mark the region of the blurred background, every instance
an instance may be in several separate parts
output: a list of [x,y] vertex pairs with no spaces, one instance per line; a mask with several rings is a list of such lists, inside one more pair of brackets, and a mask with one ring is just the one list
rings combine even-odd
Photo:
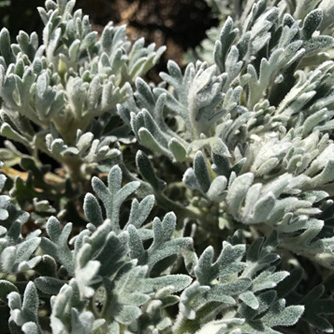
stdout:
[[[81,8],[84,14],[88,14],[94,29],[100,32],[109,21],[113,21],[117,25],[126,23],[129,39],[134,41],[140,37],[145,37],[147,44],[154,42],[158,45],[167,45],[167,51],[157,67],[149,73],[149,79],[155,82],[159,81],[158,73],[165,68],[168,59],[172,59],[180,65],[184,65],[184,55],[186,51],[195,47],[206,37],[205,33],[210,27],[218,25],[218,20],[213,17],[212,13],[204,0],[76,0],[76,8]],[[0,25],[7,28],[10,32],[12,41],[15,42],[18,31],[23,30],[29,33],[36,30],[40,37],[43,26],[36,8],[44,5],[45,0],[0,0]]]

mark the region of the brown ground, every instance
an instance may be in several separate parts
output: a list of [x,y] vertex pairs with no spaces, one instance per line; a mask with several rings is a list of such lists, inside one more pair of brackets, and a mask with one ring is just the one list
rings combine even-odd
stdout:
[[[189,48],[197,46],[205,36],[206,30],[219,22],[212,18],[210,10],[206,4],[205,0],[77,0],[76,8],[82,8],[84,13],[89,15],[95,29],[101,31],[108,22],[112,21],[116,24],[127,24],[130,39],[135,40],[142,36],[146,39],[148,43],[155,42],[158,46],[163,45],[167,45],[167,50],[158,66],[152,71],[150,71],[150,78],[157,82],[158,78],[157,72],[165,69],[166,63],[168,59],[172,59],[182,65],[184,52]],[[16,42],[16,36],[19,30],[23,30],[29,33],[36,30],[41,37],[43,26],[36,8],[44,5],[45,0],[12,0],[5,6],[0,6],[0,27],[5,26],[9,29],[13,43]]]
[[207,6],[204,0],[77,0],[77,7],[83,9],[84,13],[88,14],[94,24],[94,28],[101,31],[105,25],[111,20],[116,24],[126,24],[128,27],[128,35],[131,40],[135,40],[143,36],[148,43],[155,42],[157,46],[166,45],[167,49],[158,67],[151,73],[151,79],[157,81],[157,73],[165,68],[166,63],[168,59],[172,59],[181,64],[183,63],[183,55],[186,50],[199,44],[205,36],[206,29],[218,23],[210,16],[210,10]]

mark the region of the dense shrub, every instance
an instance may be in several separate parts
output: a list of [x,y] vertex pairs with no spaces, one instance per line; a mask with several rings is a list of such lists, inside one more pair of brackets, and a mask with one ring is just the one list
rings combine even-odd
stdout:
[[11,44],[8,29],[0,31],[0,134],[6,139],[0,153],[2,164],[0,179],[0,283],[1,331],[13,333],[136,333],[149,334],[298,333],[333,332],[334,240],[333,232],[334,194],[334,99],[333,24],[334,5],[329,1],[235,1],[228,6],[232,17],[224,14],[227,1],[210,1],[218,9],[222,26],[214,43],[208,41],[202,59],[188,65],[184,71],[171,59],[159,85],[149,84],[142,78],[158,61],[165,48],[148,45],[141,38],[133,44],[127,40],[125,27],[108,24],[99,39],[90,26],[89,18],[74,8],[75,0],[47,0],[44,8],[38,8],[44,27],[41,44],[37,34],[20,31],[15,44]]

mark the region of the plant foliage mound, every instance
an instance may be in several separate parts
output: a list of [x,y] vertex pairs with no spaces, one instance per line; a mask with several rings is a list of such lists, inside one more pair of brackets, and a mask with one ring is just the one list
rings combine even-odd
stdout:
[[100,38],[90,27],[89,18],[74,8],[75,0],[46,0],[44,8],[38,8],[44,27],[41,45],[36,33],[19,32],[16,44],[11,44],[7,29],[0,31],[0,133],[5,139],[1,149],[0,202],[0,315],[1,332],[16,334],[131,334],[218,334],[333,333],[334,289],[334,58],[334,6],[331,1],[230,1],[230,17],[225,1],[210,1],[221,21],[221,27],[214,41],[203,42],[207,47],[196,61],[183,70],[171,59],[159,85],[147,83],[143,77],[157,62],[165,49],[139,39],[133,44],[127,40],[125,26],[106,25]]

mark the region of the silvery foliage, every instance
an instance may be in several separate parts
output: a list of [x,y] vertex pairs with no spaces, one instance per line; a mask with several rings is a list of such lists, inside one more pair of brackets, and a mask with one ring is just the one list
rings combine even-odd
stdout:
[[81,9],[74,11],[75,1],[60,0],[56,1],[47,0],[44,8],[37,8],[45,26],[43,33],[43,42],[40,46],[36,32],[30,35],[20,30],[16,44],[10,44],[9,32],[5,28],[0,31],[0,77],[1,87],[0,92],[1,102],[1,135],[26,146],[33,157],[37,151],[42,151],[67,166],[75,175],[77,166],[92,169],[100,162],[114,158],[118,153],[110,144],[116,142],[112,132],[102,134],[109,121],[115,114],[115,106],[126,99],[131,93],[130,87],[136,77],[144,74],[157,62],[165,47],[161,47],[154,52],[155,44],[144,47],[144,40],[140,39],[132,45],[127,39],[125,26],[116,27],[111,23],[105,27],[99,40],[96,31],[92,31],[88,16],[82,14]]
[[[323,34],[332,35],[334,26],[331,19],[334,12],[334,7],[332,1],[322,0],[303,0],[299,1],[295,0],[269,0],[265,1],[247,0],[235,0],[231,1],[223,0],[206,0],[207,4],[211,7],[214,18],[215,16],[219,21],[219,27],[214,27],[207,31],[207,38],[202,41],[200,45],[193,50],[189,50],[186,56],[187,59],[193,61],[198,58],[206,61],[210,64],[214,64],[214,60],[212,56],[216,41],[219,39],[221,30],[228,16],[231,16],[234,20],[240,32],[244,32],[245,28],[244,23],[252,10],[255,4],[273,6],[277,6],[281,16],[288,12],[296,19],[304,20],[307,15],[313,10],[317,8],[323,11],[323,18],[318,30]],[[320,57],[320,62],[324,57]]]
[[[22,225],[27,222],[29,215],[28,213],[17,209],[15,205],[11,203],[11,198],[7,195],[0,195],[0,256],[1,278],[5,278],[9,275],[27,271],[35,267],[35,265],[40,261],[41,256],[30,258],[40,244],[39,236],[40,232],[41,231],[37,230],[28,235],[24,238],[22,238],[21,231]],[[2,191],[6,182],[6,176],[2,174],[0,176],[0,191]],[[1,162],[0,166],[2,169],[3,165]]]
[[[316,59],[323,50],[334,47],[334,37],[317,33],[324,15],[321,9],[313,9],[302,21],[294,19],[289,13],[281,13],[278,7],[267,6],[266,1],[260,1],[251,8],[241,35],[231,18],[227,18],[213,52],[215,64],[211,65],[200,61],[188,65],[183,75],[176,62],[170,61],[168,65],[168,73],[161,73],[161,78],[167,83],[169,88],[157,87],[152,89],[140,78],[136,80],[136,91],[133,97],[119,107],[119,111],[125,121],[129,123],[139,142],[158,154],[165,156],[174,162],[187,162],[193,165],[184,172],[183,181],[190,190],[196,190],[223,209],[228,220],[234,220],[247,225],[256,225],[260,229],[277,230],[281,235],[281,245],[293,252],[310,258],[329,268],[334,268],[334,240],[332,236],[318,239],[317,235],[324,227],[324,220],[319,218],[322,211],[320,205],[331,205],[325,200],[333,194],[333,152],[334,144],[331,138],[333,126],[333,110],[332,85],[334,65],[331,59],[310,68],[310,59]],[[172,129],[167,123],[172,114],[178,123]]]
[[[173,274],[174,260],[170,262],[171,256],[178,256],[182,250],[191,249],[193,244],[192,237],[175,236],[176,216],[171,212],[166,214],[162,220],[155,217],[151,223],[146,222],[154,205],[154,196],[149,195],[140,201],[133,199],[127,222],[121,227],[119,217],[121,204],[141,185],[137,181],[131,182],[122,187],[122,171],[116,166],[110,170],[107,186],[97,177],[92,178],[92,187],[103,205],[104,211],[96,197],[90,193],[85,196],[84,210],[89,222],[84,230],[69,241],[73,225],[69,223],[62,227],[56,217],[50,217],[46,227],[46,236],[38,237],[44,257],[37,270],[41,275],[27,285],[22,297],[14,284],[4,280],[0,281],[1,299],[7,297],[10,310],[9,326],[11,333],[44,333],[38,317],[40,296],[51,295],[51,305],[50,325],[53,333],[121,333],[124,327],[128,333],[186,333],[197,331],[202,334],[215,329],[222,333],[230,333],[234,330],[244,328],[247,333],[259,333],[263,330],[273,333],[281,333],[271,327],[294,325],[304,312],[304,305],[286,305],[286,300],[282,296],[287,295],[291,289],[289,282],[276,291],[275,289],[290,275],[287,271],[275,270],[280,257],[272,252],[278,244],[278,234],[274,232],[267,240],[259,238],[247,250],[240,231],[223,243],[223,248],[215,262],[213,248],[208,246],[198,259],[194,253],[192,263],[187,264],[188,274]],[[167,317],[163,309],[176,303],[180,304],[176,320]],[[219,321],[213,320],[215,315],[229,308],[230,318]],[[61,265],[57,270],[56,262]],[[181,296],[174,294],[181,291]]]
[[[19,209],[13,204],[10,196],[2,194],[0,197],[0,275],[0,299],[2,303],[7,302],[7,295],[17,296],[12,299],[8,299],[8,303],[14,306],[20,296],[18,292],[18,287],[12,282],[15,276],[20,275],[27,275],[33,269],[43,260],[43,256],[34,254],[40,243],[40,230],[36,230],[23,237],[22,234],[22,226],[29,220],[29,214]],[[33,311],[37,311],[37,308],[27,311],[27,305],[22,305],[26,310],[23,316],[34,322],[33,327],[37,326],[37,314]],[[7,178],[2,173],[0,176],[0,191],[3,192]],[[27,298],[32,294],[35,287],[32,282],[28,284],[26,291]],[[38,304],[38,298],[36,294],[34,299],[29,307],[33,304]],[[14,312],[11,316],[15,318],[21,316]],[[11,320],[2,318],[2,320],[7,320],[10,326]],[[3,168],[3,163],[0,163],[0,167]],[[14,328],[13,333],[17,332]],[[6,328],[5,323],[3,328]]]
[[[125,36],[125,28],[107,25],[100,39],[90,29],[88,18],[79,11],[73,12],[74,1],[49,1],[39,10],[45,25],[42,46],[38,45],[36,34],[19,33],[18,44],[10,45],[8,31],[0,32],[2,120],[1,135],[27,146],[29,154],[23,154],[8,140],[0,152],[5,161],[2,171],[10,176],[20,175],[12,180],[0,174],[0,241],[0,298],[10,333],[40,334],[47,333],[63,334],[92,333],[190,334],[285,333],[303,330],[333,332],[330,316],[334,313],[334,302],[329,292],[333,283],[330,277],[308,290],[303,288],[307,272],[301,268],[305,261],[324,277],[332,272],[334,243],[331,222],[334,214],[333,197],[332,86],[334,64],[326,50],[333,47],[334,39],[329,35],[331,28],[326,18],[331,11],[331,2],[306,0],[301,7],[292,1],[240,1],[239,13],[244,16],[241,28],[230,18],[226,18],[212,55],[212,64],[201,61],[188,65],[184,72],[171,60],[168,65],[168,73],[161,73],[162,83],[158,86],[150,85],[140,78],[158,59],[163,48],[153,51],[154,45],[145,48],[142,39],[131,46]],[[183,182],[172,175],[184,201],[170,195],[172,185],[164,180],[164,170],[158,171],[156,163],[166,161],[184,171]],[[65,166],[70,178],[62,181],[37,159],[39,150],[46,153]],[[64,202],[78,202],[84,193],[81,216],[77,215],[67,223]],[[117,141],[136,155],[127,165],[126,150]],[[41,228],[27,234],[28,225],[34,223]],[[28,173],[20,173],[13,167],[18,164]],[[134,141],[147,148],[138,151]],[[89,179],[96,170],[104,173]],[[18,207],[33,211],[30,215]],[[187,227],[192,224],[190,235]]]

